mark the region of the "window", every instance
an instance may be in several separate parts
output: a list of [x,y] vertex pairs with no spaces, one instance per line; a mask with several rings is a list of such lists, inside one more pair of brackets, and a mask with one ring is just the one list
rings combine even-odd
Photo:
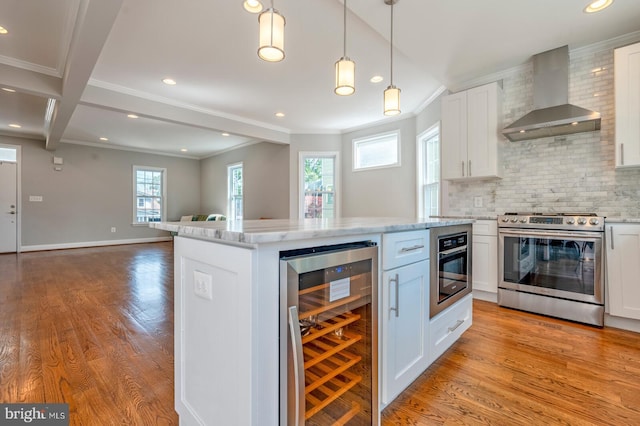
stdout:
[[353,169],[358,170],[385,167],[400,166],[400,154],[399,131],[396,131],[365,138],[353,139]]
[[440,196],[441,192],[440,171],[440,133],[439,124],[437,124],[418,136],[419,165],[418,182],[419,211],[418,215],[422,217],[434,216],[440,214]]
[[301,201],[300,218],[333,218],[337,217],[337,203],[336,192],[338,181],[338,154],[334,152],[331,153],[324,152],[320,153],[300,153],[301,190],[300,199]]
[[0,147],[0,161],[9,162],[13,163],[17,162],[17,149],[13,148],[10,148]]
[[141,166],[134,166],[133,170],[134,204],[134,224],[144,224],[150,222],[156,222],[163,221],[166,215],[166,169]]
[[243,167],[242,162],[228,166],[228,215],[229,220],[243,220]]

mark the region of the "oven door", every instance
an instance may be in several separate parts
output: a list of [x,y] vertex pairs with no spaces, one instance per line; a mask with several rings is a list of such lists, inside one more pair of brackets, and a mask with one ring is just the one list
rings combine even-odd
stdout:
[[467,272],[468,259],[467,246],[465,246],[438,253],[439,259],[438,270],[438,304],[439,304],[454,295],[466,289],[468,285],[468,270]]
[[499,234],[499,288],[514,290],[603,305],[604,301],[602,258],[602,242],[603,234],[599,232],[584,232],[500,229]]

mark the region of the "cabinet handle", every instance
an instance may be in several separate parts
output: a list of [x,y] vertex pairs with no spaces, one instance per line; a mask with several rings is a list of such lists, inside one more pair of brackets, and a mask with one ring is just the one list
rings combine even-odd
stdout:
[[296,306],[292,306],[288,308],[289,314],[289,322],[292,345],[294,381],[295,412],[293,422],[294,425],[303,425],[304,421],[302,415],[305,409],[304,378],[304,363],[298,312]]
[[463,161],[461,162],[462,170],[462,177],[466,176],[465,175],[465,162]]
[[389,313],[390,315],[391,311],[395,311],[395,316],[399,318],[399,276],[396,272],[395,277],[396,278],[389,278],[389,285],[390,287],[392,282],[395,282],[395,307],[390,307],[389,309]]
[[417,250],[422,249],[426,246],[423,245],[415,245],[411,247],[403,247],[401,250],[402,254],[403,253],[409,252]]
[[611,245],[611,249],[614,250],[614,241],[613,226],[611,226],[610,229]]
[[468,177],[471,177],[472,176],[471,167],[471,160],[469,160],[468,163]]
[[624,143],[622,143],[620,144],[621,160],[621,165],[624,165]]
[[451,333],[453,332],[462,325],[465,321],[466,320],[458,320],[454,326],[448,328],[448,332]]

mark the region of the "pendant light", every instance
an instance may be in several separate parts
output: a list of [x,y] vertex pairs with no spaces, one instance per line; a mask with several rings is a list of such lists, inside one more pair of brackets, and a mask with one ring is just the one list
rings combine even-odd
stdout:
[[400,114],[400,94],[401,90],[393,85],[393,5],[399,0],[384,0],[384,3],[391,6],[391,21],[390,44],[390,84],[384,92],[384,115],[391,116]]
[[344,30],[343,41],[343,56],[335,64],[336,79],[334,92],[338,95],[343,96],[347,96],[353,94],[355,91],[355,64],[346,54],[346,27],[347,5],[347,0],[344,0],[344,22],[343,26]]
[[285,19],[273,6],[273,1],[271,1],[271,7],[263,11],[258,17],[259,25],[259,43],[258,56],[262,59],[269,62],[278,62],[284,59],[284,33]]

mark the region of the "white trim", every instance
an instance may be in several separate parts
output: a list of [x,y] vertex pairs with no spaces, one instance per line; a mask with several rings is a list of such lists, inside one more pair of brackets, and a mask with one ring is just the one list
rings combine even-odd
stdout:
[[[424,194],[422,188],[424,177],[424,147],[423,140],[431,137],[435,134],[439,134],[440,146],[440,153],[441,151],[441,140],[440,136],[441,132],[441,122],[438,121],[422,132],[416,137],[417,153],[416,159],[417,163],[416,184],[417,198],[417,203],[416,214],[418,218],[426,216],[424,209]],[[443,193],[442,180],[440,175],[440,181],[439,202],[440,210],[439,214],[441,214]]]
[[167,168],[139,165],[132,165],[132,186],[131,190],[132,196],[132,212],[133,224],[148,224],[148,222],[137,222],[137,179],[136,172],[139,170],[161,172],[162,174],[162,190],[161,221],[166,221],[167,215],[167,187],[168,185]]
[[443,93],[448,89],[443,85],[442,85],[419,105],[415,110],[414,112],[417,116],[419,114],[426,108],[434,101]]
[[[401,131],[400,128],[363,137],[352,139],[351,143],[352,149],[352,161],[351,168],[352,172],[359,172],[366,171],[389,168],[398,167],[402,166],[401,160],[402,156],[401,145],[402,145],[401,136]],[[384,138],[391,135],[396,135],[397,159],[396,163],[368,167],[356,168],[356,145],[361,142],[370,142],[375,140]]]
[[22,150],[22,146],[18,145],[6,144],[0,143],[0,147],[7,148],[16,149],[16,174],[17,172],[16,181],[16,203],[17,207],[16,228],[16,253],[20,253],[22,251],[21,242],[22,213],[22,198],[21,196],[22,192],[21,177],[22,175],[21,170]]
[[341,180],[340,151],[299,151],[298,164],[298,219],[304,219],[304,197],[303,193],[304,187],[304,158],[308,157],[321,158],[334,158],[334,193],[335,217],[337,218],[341,217]]
[[122,245],[157,242],[172,241],[173,237],[168,236],[166,237],[160,237],[142,238],[132,239],[114,240],[92,241],[68,243],[53,244],[37,245],[23,246],[21,251],[25,252],[40,251],[65,249],[83,248],[118,245]]

